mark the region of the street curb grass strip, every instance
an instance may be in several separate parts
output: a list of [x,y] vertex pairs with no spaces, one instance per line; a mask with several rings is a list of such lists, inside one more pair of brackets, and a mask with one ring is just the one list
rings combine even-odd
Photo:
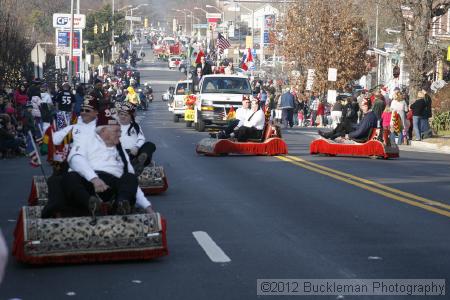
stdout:
[[[399,190],[365,179],[356,177],[356,176],[326,167],[307,161],[297,157],[289,156],[274,156],[281,160],[298,166],[309,170],[350,184],[386,197],[395,200],[427,210],[450,218],[450,206],[440,202],[431,200],[412,194]],[[437,206],[442,208],[444,209],[437,208]]]

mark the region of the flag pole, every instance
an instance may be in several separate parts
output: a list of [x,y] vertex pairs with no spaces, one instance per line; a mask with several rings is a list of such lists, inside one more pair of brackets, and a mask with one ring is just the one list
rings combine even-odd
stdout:
[[45,179],[47,180],[47,176],[43,167],[40,155],[40,153],[36,145],[33,135],[32,136],[31,131],[28,131],[29,136],[31,140],[32,145],[34,149],[35,152],[36,150],[36,153],[38,160],[39,165],[42,173]]

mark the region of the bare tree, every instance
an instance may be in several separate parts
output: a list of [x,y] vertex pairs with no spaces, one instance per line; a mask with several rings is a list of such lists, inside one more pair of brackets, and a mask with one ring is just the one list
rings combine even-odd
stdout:
[[29,59],[31,49],[29,41],[25,37],[23,33],[24,29],[17,17],[17,13],[16,9],[17,5],[17,0],[0,0],[0,82],[15,85],[18,81],[25,73]]
[[295,61],[301,74],[305,74],[306,69],[315,69],[315,77],[313,90],[323,92],[327,89],[328,68],[336,68],[338,72],[336,87],[342,89],[352,80],[358,79],[365,73],[368,60],[366,53],[368,46],[368,41],[363,32],[365,24],[361,17],[356,14],[356,9],[352,2],[347,0],[333,0],[327,1],[312,0],[308,1],[299,1],[291,6],[284,21],[281,26],[285,28],[282,38],[279,42],[287,61]]
[[405,53],[405,58],[409,66],[410,92],[410,99],[414,100],[419,90],[427,86],[427,82],[426,73],[432,70],[437,60],[437,56],[441,54],[439,50],[431,41],[431,32],[433,25],[433,18],[438,17],[446,13],[450,6],[450,1],[424,0],[419,1],[403,0],[388,1],[383,4],[391,8],[394,14],[401,22],[401,38]]

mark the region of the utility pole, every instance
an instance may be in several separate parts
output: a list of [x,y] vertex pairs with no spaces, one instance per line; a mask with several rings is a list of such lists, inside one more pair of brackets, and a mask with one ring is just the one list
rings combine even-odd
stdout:
[[375,26],[376,24],[375,33],[375,48],[378,48],[378,35],[379,19],[379,5],[377,1],[376,6],[376,22]]
[[111,60],[114,60],[115,50],[115,40],[114,36],[115,34],[114,30],[115,22],[114,18],[115,10],[115,2],[116,1],[112,0],[112,11],[111,30],[112,34],[111,41]]
[[71,0],[71,17],[70,36],[70,44],[69,42],[70,47],[69,64],[68,73],[68,80],[70,84],[72,84],[73,68],[73,44],[74,24],[74,0]]

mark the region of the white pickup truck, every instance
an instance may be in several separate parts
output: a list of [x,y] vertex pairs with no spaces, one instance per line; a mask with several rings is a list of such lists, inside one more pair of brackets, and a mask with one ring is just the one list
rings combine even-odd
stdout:
[[204,131],[207,126],[221,126],[226,125],[228,121],[226,117],[231,107],[235,109],[241,107],[243,98],[250,96],[252,92],[250,83],[247,77],[239,75],[233,75],[216,74],[212,75],[204,75],[199,85],[199,92],[196,99],[194,117],[194,123],[195,129],[201,132]]

